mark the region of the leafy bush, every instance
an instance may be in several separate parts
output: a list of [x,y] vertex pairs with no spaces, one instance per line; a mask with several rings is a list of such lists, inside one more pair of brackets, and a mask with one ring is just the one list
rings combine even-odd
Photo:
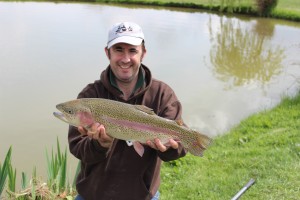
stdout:
[[257,10],[259,15],[262,16],[269,16],[271,13],[275,8],[277,6],[278,0],[256,0]]

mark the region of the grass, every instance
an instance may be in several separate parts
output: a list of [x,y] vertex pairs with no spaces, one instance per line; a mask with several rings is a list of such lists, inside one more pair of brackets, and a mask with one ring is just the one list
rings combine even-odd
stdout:
[[300,1],[296,0],[279,0],[278,3],[277,7],[283,10],[292,11],[294,11],[300,13]]
[[243,121],[226,135],[216,138],[214,144],[208,150],[203,158],[197,158],[189,155],[183,159],[168,163],[164,163],[162,170],[162,187],[161,185],[162,200],[167,199],[231,199],[252,177],[257,181],[243,196],[243,200],[252,199],[260,200],[269,199],[284,199],[295,200],[299,198],[300,194],[300,105],[300,93],[294,98],[284,98],[281,104],[271,110],[263,111],[248,118]]
[[[206,10],[219,12],[224,13],[233,13],[253,15],[259,16],[259,13],[257,11],[256,0],[70,0],[68,1],[85,2],[97,2],[104,3],[125,4],[148,5],[154,6],[171,7],[175,7],[190,8]],[[300,21],[300,0],[278,0],[276,8],[267,16],[273,18],[278,18],[293,21]],[[34,0],[37,1],[48,1],[46,0]],[[6,1],[16,1],[14,0],[3,0]],[[59,1],[66,1],[64,0],[56,0]],[[20,0],[23,1],[29,1],[27,0]]]
[[[254,15],[258,15],[255,0],[95,0],[96,2],[115,3],[135,4],[148,5],[160,6],[181,7],[209,10],[213,11],[245,14]],[[296,0],[279,0],[277,6],[271,13],[269,17],[276,18],[284,19],[294,21],[300,21],[300,1]]]

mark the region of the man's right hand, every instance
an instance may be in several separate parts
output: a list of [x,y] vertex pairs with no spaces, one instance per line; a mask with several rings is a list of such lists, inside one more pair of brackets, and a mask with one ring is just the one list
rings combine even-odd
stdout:
[[109,148],[111,145],[113,141],[113,138],[107,135],[104,126],[99,124],[100,123],[94,123],[89,130],[86,130],[84,127],[80,126],[79,125],[78,130],[82,135],[86,135],[92,139],[94,139],[98,141],[101,146],[105,148]]

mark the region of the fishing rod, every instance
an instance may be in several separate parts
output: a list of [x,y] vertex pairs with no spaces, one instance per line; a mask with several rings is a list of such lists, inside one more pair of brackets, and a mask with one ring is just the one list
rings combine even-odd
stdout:
[[250,188],[255,182],[255,180],[254,179],[250,179],[250,180],[236,195],[230,200],[238,200],[243,194],[244,192],[245,194],[246,190]]

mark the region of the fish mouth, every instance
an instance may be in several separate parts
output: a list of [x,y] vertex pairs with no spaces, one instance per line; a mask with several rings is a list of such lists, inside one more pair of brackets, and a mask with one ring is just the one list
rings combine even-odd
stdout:
[[53,112],[53,115],[59,119],[67,123],[69,123],[64,114],[59,112]]

